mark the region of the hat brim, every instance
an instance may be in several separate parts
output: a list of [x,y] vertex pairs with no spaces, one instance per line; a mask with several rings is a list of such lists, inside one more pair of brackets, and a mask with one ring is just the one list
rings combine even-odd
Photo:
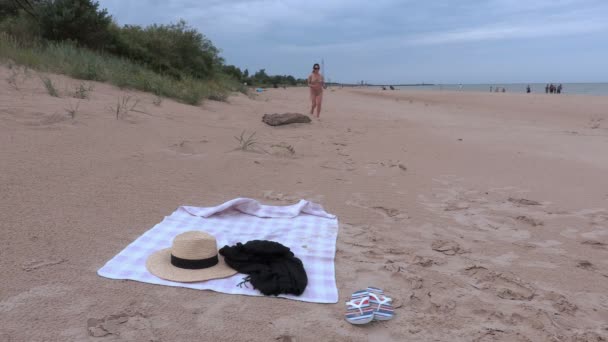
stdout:
[[218,255],[219,261],[217,265],[208,268],[192,270],[190,269],[184,269],[176,267],[171,264],[171,248],[167,248],[156,252],[149,256],[146,262],[146,267],[151,274],[163,279],[178,282],[199,282],[214,279],[218,279],[228,277],[237,273],[237,271],[229,267],[225,262],[222,256]]

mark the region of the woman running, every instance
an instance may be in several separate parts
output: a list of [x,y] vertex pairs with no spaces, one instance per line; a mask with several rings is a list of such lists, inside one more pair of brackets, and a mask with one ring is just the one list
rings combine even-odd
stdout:
[[313,71],[308,77],[308,85],[310,89],[310,98],[312,102],[310,113],[311,117],[313,115],[316,107],[316,117],[319,118],[321,109],[324,84],[324,80],[323,76],[319,73],[320,66],[316,62],[313,67]]

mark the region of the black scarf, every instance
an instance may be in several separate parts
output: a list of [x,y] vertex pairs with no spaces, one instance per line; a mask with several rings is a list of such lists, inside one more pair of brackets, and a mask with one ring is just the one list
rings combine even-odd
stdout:
[[250,275],[244,280],[250,282],[252,286],[265,295],[291,294],[300,295],[303,293],[307,285],[307,276],[301,260],[294,256],[290,249],[279,243],[271,241],[257,240],[253,240],[244,244],[238,243],[233,246],[223,246],[219,251],[228,265],[240,273],[244,273]]

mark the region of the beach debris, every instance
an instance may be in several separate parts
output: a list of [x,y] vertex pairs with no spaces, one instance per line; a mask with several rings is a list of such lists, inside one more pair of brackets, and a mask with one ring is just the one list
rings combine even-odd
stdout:
[[280,114],[274,113],[276,114],[264,114],[262,120],[265,123],[271,126],[275,126],[284,125],[295,123],[310,123],[311,121],[310,117],[302,114],[296,113],[284,113]]
[[446,255],[453,255],[465,253],[465,250],[461,248],[459,244],[454,241],[446,240],[435,240],[431,245],[432,250],[433,250],[437,251]]
[[510,202],[521,205],[541,205],[541,203],[537,201],[527,199],[523,198],[515,198],[509,197],[508,200]]

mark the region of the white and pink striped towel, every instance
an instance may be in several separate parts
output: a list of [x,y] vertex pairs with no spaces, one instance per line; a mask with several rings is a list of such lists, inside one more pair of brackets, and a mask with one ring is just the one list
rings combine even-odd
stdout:
[[292,206],[272,206],[262,205],[254,199],[237,198],[215,207],[198,207],[182,206],[158,224],[138,238],[97,271],[100,276],[115,279],[126,279],[155,284],[215,291],[224,293],[260,296],[259,290],[237,286],[246,275],[238,274],[228,278],[211,280],[197,283],[180,283],[160,279],[147,271],[145,263],[148,256],[159,249],[169,248],[175,236],[185,231],[194,230],[204,231],[216,237],[218,244],[218,249],[224,246],[252,240],[269,240],[278,242],[290,248],[295,255],[302,260],[308,276],[308,286],[301,296],[280,295],[280,297],[309,302],[324,303],[337,303],[338,297],[335,276],[334,262],[338,229],[338,221],[335,215],[329,214],[318,204],[303,200]]

